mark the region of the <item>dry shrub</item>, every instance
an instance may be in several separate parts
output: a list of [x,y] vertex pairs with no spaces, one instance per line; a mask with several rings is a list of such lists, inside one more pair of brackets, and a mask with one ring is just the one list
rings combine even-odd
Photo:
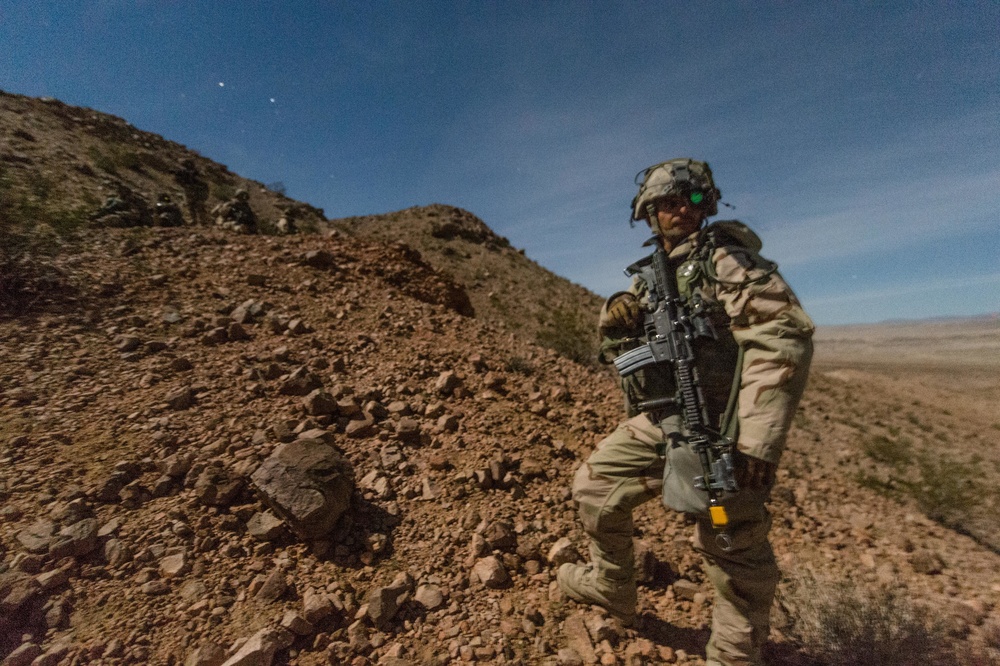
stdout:
[[[63,271],[57,265],[56,257],[62,253],[67,242],[71,242],[71,232],[67,231],[70,225],[58,226],[46,220],[25,222],[13,216],[11,208],[4,208],[0,213],[0,316],[23,313],[31,309],[39,302],[49,299],[52,295],[72,290]],[[4,204],[0,200],[0,209]]]
[[817,663],[838,666],[957,666],[970,663],[967,655],[961,655],[942,622],[925,609],[912,603],[903,589],[841,580],[820,580],[810,573],[798,575],[782,586],[779,599],[791,622],[789,633]]
[[21,313],[54,295],[71,289],[57,263],[56,258],[64,253],[66,246],[74,243],[79,231],[87,222],[86,212],[93,202],[88,199],[70,206],[58,182],[51,177],[31,172],[16,179],[9,170],[0,167],[0,315]]
[[969,516],[980,502],[984,494],[976,480],[977,476],[976,471],[972,466],[956,461],[924,454],[917,461],[920,471],[920,481],[904,485],[928,517],[950,528],[964,530]]
[[911,451],[912,445],[906,438],[891,439],[882,435],[875,435],[865,438],[861,443],[862,449],[865,454],[877,462],[884,463],[897,468],[905,465],[911,461],[912,457]]
[[583,365],[596,365],[597,352],[596,337],[592,326],[585,326],[576,312],[570,308],[558,307],[543,316],[542,326],[537,335],[537,340],[541,345],[551,349],[563,356]]

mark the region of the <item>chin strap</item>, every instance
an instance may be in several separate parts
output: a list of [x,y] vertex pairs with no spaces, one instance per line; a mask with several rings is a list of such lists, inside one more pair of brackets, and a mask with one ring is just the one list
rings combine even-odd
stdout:
[[654,204],[651,202],[646,204],[647,222],[656,236],[662,236],[659,225]]

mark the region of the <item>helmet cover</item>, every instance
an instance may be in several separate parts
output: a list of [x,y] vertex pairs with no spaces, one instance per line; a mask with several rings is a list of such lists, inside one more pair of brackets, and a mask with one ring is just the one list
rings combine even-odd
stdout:
[[707,216],[717,214],[717,203],[722,194],[715,185],[710,167],[707,163],[689,158],[676,158],[649,167],[636,174],[636,184],[640,186],[638,193],[632,202],[632,220],[638,220],[647,218],[646,206],[656,200],[670,196],[685,196],[694,191],[701,192],[704,198],[701,204]]

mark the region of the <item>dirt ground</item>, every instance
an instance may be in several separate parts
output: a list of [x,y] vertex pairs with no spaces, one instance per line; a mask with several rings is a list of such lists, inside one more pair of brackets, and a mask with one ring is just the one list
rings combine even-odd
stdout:
[[1000,427],[1000,316],[920,322],[906,322],[856,326],[820,327],[815,336],[816,348],[813,369],[856,386],[857,397],[878,401],[894,394],[913,403],[936,406],[943,416],[957,415],[968,425],[985,433],[992,430],[995,437]]

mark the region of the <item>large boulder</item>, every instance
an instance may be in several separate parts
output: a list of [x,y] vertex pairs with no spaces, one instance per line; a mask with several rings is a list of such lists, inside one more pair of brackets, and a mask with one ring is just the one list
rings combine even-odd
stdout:
[[288,528],[300,538],[311,540],[321,538],[329,533],[338,519],[348,509],[355,486],[353,469],[349,461],[332,446],[317,439],[303,439],[281,445],[251,476],[252,483],[264,502],[279,516],[286,521]]

